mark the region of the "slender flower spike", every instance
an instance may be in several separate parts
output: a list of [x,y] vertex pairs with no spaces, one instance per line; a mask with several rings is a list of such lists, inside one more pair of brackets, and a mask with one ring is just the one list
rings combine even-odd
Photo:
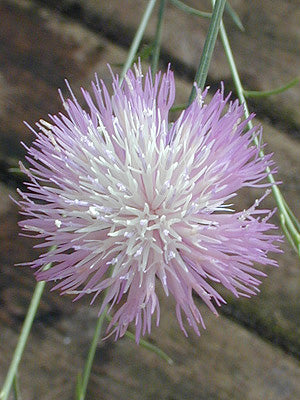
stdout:
[[[161,285],[166,295],[172,294],[176,303],[176,313],[181,329],[186,333],[182,318],[182,311],[189,325],[199,334],[198,325],[204,323],[192,295],[197,294],[214,313],[224,300],[211,283],[216,282],[224,286],[237,297],[254,295],[264,273],[256,269],[255,264],[276,265],[275,261],[268,258],[268,252],[278,251],[275,243],[280,237],[267,232],[275,227],[269,222],[271,211],[259,209],[260,200],[247,210],[235,211],[228,202],[241,187],[264,187],[265,167],[272,165],[271,155],[260,158],[258,149],[252,143],[252,136],[261,134],[259,127],[245,133],[247,120],[243,120],[243,108],[237,101],[229,103],[222,90],[218,91],[207,105],[204,101],[206,93],[198,91],[197,98],[180,116],[174,124],[168,123],[168,114],[174,100],[175,88],[173,73],[169,70],[162,76],[158,73],[153,82],[150,70],[144,79],[140,67],[134,66],[120,86],[117,76],[113,76],[113,93],[111,97],[103,82],[93,83],[93,98],[86,90],[81,89],[87,106],[84,111],[70,89],[72,99],[62,100],[67,115],[62,114],[51,116],[51,122],[39,121],[34,143],[28,150],[29,170],[20,164],[30,180],[27,193],[20,191],[22,199],[19,203],[26,218],[20,224],[23,230],[33,232],[35,237],[43,239],[36,247],[47,248],[55,245],[55,250],[47,251],[29,265],[35,268],[37,280],[56,281],[54,289],[77,294],[77,298],[89,293],[94,294],[93,300],[106,289],[100,314],[109,303],[113,316],[109,327],[118,337],[124,334],[130,322],[135,321],[137,343],[146,331],[150,332],[152,315],[155,311],[159,322],[159,302],[156,292],[157,285]],[[53,263],[52,269],[43,272],[43,265]]]

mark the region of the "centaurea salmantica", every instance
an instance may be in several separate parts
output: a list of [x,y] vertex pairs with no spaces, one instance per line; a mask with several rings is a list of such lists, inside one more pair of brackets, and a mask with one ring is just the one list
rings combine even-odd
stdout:
[[[176,303],[176,313],[181,329],[186,333],[182,318],[182,310],[190,326],[199,334],[198,325],[204,323],[192,295],[197,294],[216,315],[216,307],[225,302],[212,283],[220,283],[236,296],[251,296],[257,292],[263,272],[257,269],[255,264],[276,265],[276,261],[269,258],[267,253],[279,251],[276,244],[280,236],[268,233],[275,226],[269,222],[271,211],[258,208],[260,200],[247,210],[236,212],[228,202],[241,187],[264,187],[265,168],[272,165],[271,154],[259,158],[259,150],[252,142],[253,136],[261,136],[261,129],[257,127],[246,131],[247,120],[243,119],[243,107],[236,101],[229,103],[222,90],[217,91],[209,103],[205,103],[206,90],[202,93],[198,90],[196,98],[173,124],[169,124],[168,115],[175,98],[174,76],[169,68],[165,74],[158,73],[152,81],[150,70],[144,78],[140,67],[129,70],[121,86],[117,76],[113,76],[113,93],[111,97],[103,81],[92,83],[94,100],[87,90],[81,89],[88,109],[82,109],[70,88],[71,98],[65,101],[61,95],[66,114],[50,116],[51,123],[41,120],[37,123],[36,139],[28,150],[29,169],[21,163],[21,169],[29,178],[27,193],[19,191],[22,199],[19,203],[26,218],[20,224],[23,230],[33,232],[35,237],[44,240],[35,247],[46,248],[54,245],[56,250],[47,251],[29,265],[36,269],[37,280],[58,281],[54,288],[66,293],[76,293],[78,298],[88,293],[94,294],[93,300],[106,289],[100,314],[109,303],[109,312],[113,313],[109,327],[118,337],[124,335],[130,323],[134,320],[137,340],[151,328],[152,314],[156,311],[158,325],[160,310],[155,286],[160,283],[166,295],[172,294]],[[52,262],[51,270],[43,271],[42,266]]]

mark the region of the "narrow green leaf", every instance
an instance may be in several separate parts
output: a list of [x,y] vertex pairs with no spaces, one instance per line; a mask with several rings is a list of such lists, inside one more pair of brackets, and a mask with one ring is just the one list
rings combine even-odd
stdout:
[[24,175],[24,172],[21,171],[19,167],[12,167],[8,169],[8,173],[9,172],[13,174],[20,175]]
[[[174,361],[162,350],[158,347],[154,345],[143,339],[140,339],[140,343],[139,341],[140,346],[141,346],[151,351],[156,354],[170,365],[174,364]],[[135,339],[135,335],[128,331],[126,331],[125,336],[127,337],[134,342],[136,341]],[[113,319],[108,315],[106,313],[106,318],[109,322]]]
[[[179,9],[189,14],[208,19],[212,17],[212,13],[208,12],[204,12],[196,9],[187,5],[183,2],[179,0],[170,0],[171,3]],[[225,6],[225,11],[229,14],[233,21],[241,31],[245,31],[244,27],[238,15],[228,2],[227,2]]]
[[170,111],[172,112],[181,111],[185,110],[187,108],[187,104],[178,104],[180,105],[176,105],[172,107],[171,107]]
[[[143,44],[141,47],[140,51],[138,51],[132,62],[132,64],[136,63],[139,59],[142,61],[148,60],[150,57],[153,51],[154,45],[154,43],[150,43],[152,44]],[[123,68],[125,64],[126,63],[112,63],[111,66],[118,68]]]
[[280,214],[280,217],[281,227],[285,235],[288,240],[288,241],[295,251],[297,254],[297,248],[291,235],[286,225],[286,223],[285,218],[283,214]]
[[299,83],[300,79],[298,77],[290,81],[286,84],[282,86],[269,91],[253,91],[243,90],[244,96],[247,98],[252,98],[267,97],[273,95],[279,94],[289,89]]
[[[139,344],[146,349],[151,351],[156,354],[161,358],[166,361],[169,365],[173,365],[174,363],[174,361],[162,350],[158,347],[154,345],[143,339],[140,339],[140,340]],[[135,342],[135,335],[128,331],[125,334],[129,339]]]
[[289,216],[291,219],[293,223],[297,228],[297,229],[300,233],[300,223],[297,219],[293,212],[291,210],[284,198],[282,199],[285,207],[287,211]]
[[154,45],[152,42],[151,44],[147,44],[143,45],[140,51],[141,52],[138,52],[136,57],[135,58],[134,62],[138,61],[139,58],[142,61],[146,60],[152,55],[154,47]]
[[236,12],[232,7],[228,1],[227,0],[225,7],[225,12],[227,12],[229,14],[233,21],[237,26],[240,30],[244,32],[245,30],[245,29],[239,16]]
[[211,18],[212,14],[208,12],[203,12],[191,7],[187,5],[183,2],[179,0],[170,0],[171,3],[178,8],[183,11],[189,14],[205,18]]

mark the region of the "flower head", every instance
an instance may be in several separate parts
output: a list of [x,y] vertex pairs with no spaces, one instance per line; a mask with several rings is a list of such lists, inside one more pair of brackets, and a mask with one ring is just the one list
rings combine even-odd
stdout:
[[[24,230],[33,232],[36,237],[44,239],[37,247],[56,246],[31,263],[36,270],[37,280],[57,281],[54,288],[66,293],[78,293],[77,299],[87,293],[93,293],[95,297],[106,289],[101,313],[108,304],[114,312],[109,329],[113,327],[117,337],[124,334],[130,322],[135,321],[137,339],[151,328],[152,314],[156,311],[158,325],[159,319],[159,303],[155,287],[161,284],[167,296],[170,292],[175,299],[177,317],[183,331],[182,310],[188,322],[198,334],[198,324],[204,324],[193,298],[195,292],[214,313],[224,300],[210,283],[218,282],[236,295],[250,296],[255,294],[263,273],[256,269],[255,264],[276,265],[268,256],[269,251],[276,251],[277,236],[266,232],[275,227],[268,221],[270,211],[257,209],[260,199],[246,211],[234,211],[228,202],[240,188],[266,186],[260,182],[266,177],[265,169],[272,164],[270,154],[260,158],[258,148],[252,144],[252,137],[261,135],[258,127],[244,133],[248,121],[243,119],[243,107],[236,101],[230,104],[221,89],[208,104],[203,103],[206,94],[199,91],[197,97],[172,125],[168,122],[168,114],[174,100],[175,88],[173,73],[169,69],[163,76],[159,73],[152,82],[150,71],[144,78],[139,67],[135,67],[135,72],[129,71],[124,82],[119,86],[118,76],[113,76],[113,93],[111,97],[103,82],[92,83],[94,100],[88,91],[81,89],[89,111],[82,109],[71,90],[71,99],[62,99],[67,115],[62,114],[51,116],[51,122],[39,121],[34,143],[28,150],[29,169],[20,166],[30,179],[27,193],[20,192],[22,213],[27,216],[20,224]],[[42,267],[51,262],[53,267],[46,271]]]

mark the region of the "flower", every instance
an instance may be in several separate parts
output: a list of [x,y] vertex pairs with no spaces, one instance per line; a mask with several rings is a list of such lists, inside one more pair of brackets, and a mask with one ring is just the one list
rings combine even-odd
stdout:
[[[280,238],[267,232],[275,227],[268,222],[271,212],[257,208],[265,195],[246,211],[234,211],[228,202],[240,188],[266,186],[262,181],[266,176],[265,168],[272,166],[271,155],[259,156],[259,150],[252,142],[253,136],[260,137],[262,130],[256,127],[245,132],[248,120],[243,120],[243,108],[237,101],[229,103],[222,90],[217,91],[210,103],[204,104],[207,89],[202,93],[198,90],[197,97],[172,125],[168,120],[168,114],[174,101],[175,89],[174,77],[169,68],[163,76],[158,72],[153,82],[150,71],[143,77],[140,67],[134,66],[120,86],[118,77],[113,75],[113,93],[111,97],[103,81],[92,83],[94,99],[85,89],[81,90],[89,111],[81,107],[70,89],[71,99],[62,99],[67,115],[62,114],[50,116],[51,122],[39,121],[35,140],[28,150],[29,170],[21,164],[22,171],[29,177],[27,193],[20,191],[22,199],[19,203],[26,218],[20,224],[23,230],[33,232],[34,236],[44,240],[35,247],[43,248],[54,247],[29,264],[36,269],[37,280],[58,281],[54,288],[66,293],[76,293],[78,298],[88,293],[94,294],[93,300],[105,290],[104,299],[100,313],[108,306],[113,315],[109,327],[118,337],[124,335],[130,322],[135,321],[137,342],[146,331],[150,332],[152,316],[155,310],[159,324],[159,302],[155,288],[159,283],[167,296],[171,293],[176,301],[176,313],[181,329],[186,333],[182,319],[183,311],[189,325],[199,334],[198,324],[205,325],[193,298],[196,293],[214,313],[224,301],[211,282],[220,283],[236,296],[254,296],[263,274],[254,264],[276,265],[275,261],[267,257],[270,251],[278,251],[275,242]],[[45,271],[42,266],[52,262],[52,267]]]

